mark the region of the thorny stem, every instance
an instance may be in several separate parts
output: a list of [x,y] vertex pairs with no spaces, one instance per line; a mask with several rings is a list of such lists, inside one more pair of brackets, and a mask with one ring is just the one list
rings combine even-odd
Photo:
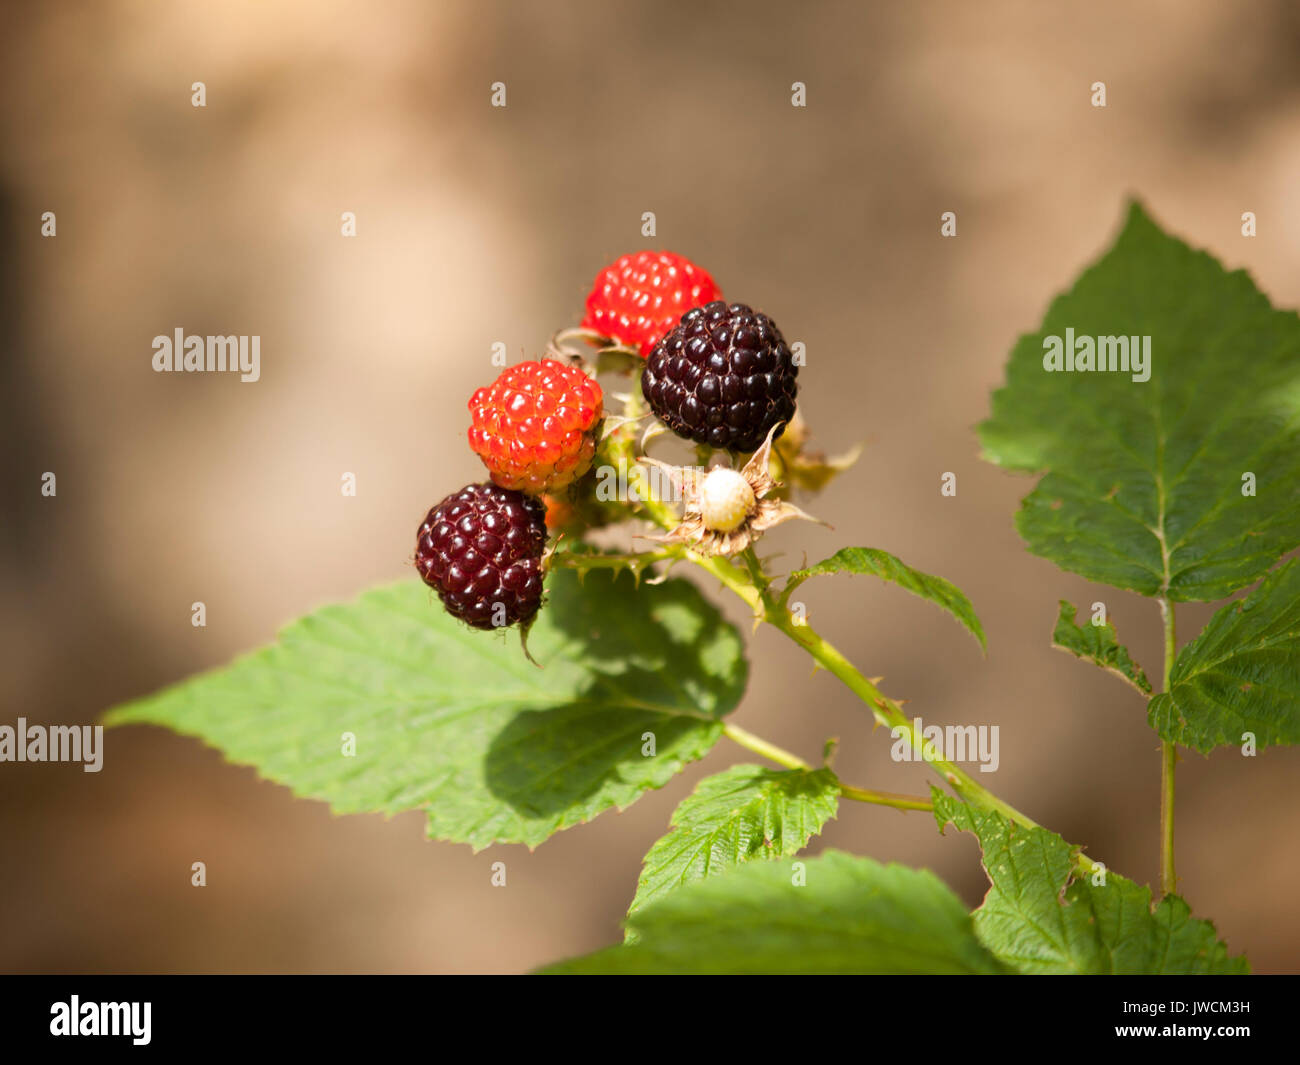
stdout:
[[683,552],[670,548],[638,554],[601,553],[597,554],[586,554],[560,551],[552,555],[550,565],[579,569],[584,571],[594,569],[614,569],[627,568],[636,571],[647,568],[654,563],[683,558]]
[[764,589],[765,620],[806,650],[816,662],[835,676],[870,708],[876,721],[905,737],[914,750],[941,775],[960,796],[980,808],[996,811],[1009,819],[1030,827],[1038,827],[1035,822],[988,791],[960,767],[941,756],[932,743],[921,735],[896,701],[884,695],[874,683],[860,672],[842,653],[804,621],[796,621],[789,611],[779,609],[770,592]]
[[[680,557],[708,571],[752,609],[756,625],[767,622],[806,650],[818,665],[830,672],[867,705],[876,721],[907,739],[912,748],[938,773],[961,798],[980,809],[994,811],[1010,821],[1026,828],[1038,828],[1039,824],[986,789],[960,767],[946,759],[920,734],[896,701],[884,695],[877,686],[803,619],[796,621],[785,605],[785,595],[778,599],[770,589],[771,582],[751,547],[740,555],[744,568],[724,557],[703,555],[682,547]],[[605,444],[609,458],[627,465],[629,487],[637,484],[639,512],[667,531],[678,525],[677,513],[670,505],[650,497],[648,478],[635,462],[634,435],[627,430],[645,412],[639,390],[634,388],[626,401],[626,424],[611,432]],[[1097,865],[1077,847],[1074,854],[1076,871],[1083,876],[1093,876]]]
[[[1161,891],[1166,895],[1175,893],[1177,881],[1175,863],[1175,772],[1178,759],[1176,743],[1165,739],[1162,743],[1161,810]],[[1174,604],[1166,598],[1160,598],[1165,640],[1162,691],[1169,692],[1171,674],[1176,652],[1176,622]]]
[[[743,555],[749,574],[739,580],[747,594],[741,596],[748,603],[757,592],[756,618],[770,624],[806,650],[819,665],[828,670],[868,706],[876,720],[907,740],[911,746],[964,800],[981,809],[995,811],[1005,818],[1026,828],[1040,827],[1035,821],[992,793],[957,765],[947,760],[917,730],[896,701],[884,695],[874,682],[861,673],[841,652],[803,620],[797,622],[788,610],[781,606],[770,590],[770,581],[762,572],[761,566],[750,547]],[[1095,872],[1095,863],[1079,850],[1075,854],[1076,870],[1089,877]],[[724,583],[739,595],[741,590],[725,579]]]
[[[787,768],[798,770],[809,770],[813,767],[797,756],[732,723],[726,723],[723,730],[725,735],[739,745]],[[840,783],[840,793],[842,797],[873,804],[890,806],[900,810],[933,810],[932,802],[925,798],[856,787]]]

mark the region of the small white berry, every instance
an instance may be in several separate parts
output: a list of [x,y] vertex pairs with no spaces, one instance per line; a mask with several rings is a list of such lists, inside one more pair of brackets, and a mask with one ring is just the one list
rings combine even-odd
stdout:
[[732,532],[744,524],[755,508],[756,498],[753,489],[741,473],[724,467],[718,467],[709,472],[704,478],[700,488],[700,510],[705,529],[717,532]]

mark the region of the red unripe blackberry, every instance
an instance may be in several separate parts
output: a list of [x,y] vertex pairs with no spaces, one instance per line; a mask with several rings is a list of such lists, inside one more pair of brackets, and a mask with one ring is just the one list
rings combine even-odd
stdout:
[[767,316],[743,304],[716,301],[687,312],[680,321],[651,351],[642,375],[642,391],[653,412],[675,433],[698,443],[739,452],[752,452],[759,448],[774,425],[790,422],[796,407],[798,369],[792,353],[775,324]]
[[599,384],[579,366],[548,359],[525,362],[506,368],[492,385],[477,390],[468,402],[472,422],[467,434],[471,449],[480,456],[496,485],[533,494],[552,492],[568,485],[588,471],[596,448],[597,427],[603,415],[603,395]]
[[671,252],[655,252],[646,250],[622,256],[600,272],[586,301],[586,314],[581,324],[647,356],[657,341],[676,325],[683,313],[690,309],[721,298],[721,292],[709,274],[686,258]]
[[547,539],[544,504],[522,493],[486,483],[471,485],[447,497],[429,511],[418,532],[415,564],[423,581],[437,592],[448,612],[474,627],[489,630],[533,619],[541,604],[543,585],[541,562]]

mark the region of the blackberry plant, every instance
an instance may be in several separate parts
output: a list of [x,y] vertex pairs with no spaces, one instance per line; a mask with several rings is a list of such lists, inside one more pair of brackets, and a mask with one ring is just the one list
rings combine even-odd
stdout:
[[[534,844],[658,788],[725,738],[759,757],[703,779],[647,854],[622,943],[545,970],[568,973],[1236,973],[1247,967],[1176,891],[1174,816],[1178,752],[1300,743],[1300,564],[1279,561],[1300,543],[1300,319],[1272,308],[1248,277],[1168,236],[1135,203],[1115,245],[1051,306],[1041,326],[1018,341],[979,438],[990,462],[1037,477],[1015,520],[1029,550],[1078,575],[1153,599],[1164,631],[1165,662],[1149,672],[1133,660],[1109,619],[1076,622],[1076,607],[1061,600],[1052,642],[1123,679],[1162,743],[1161,881],[1156,890],[1128,879],[996,795],[915,725],[893,697],[792,608],[791,594],[807,580],[840,574],[878,577],[933,602],[985,644],[976,610],[961,590],[875,546],[846,546],[819,563],[780,575],[754,549],[768,527],[805,513],[788,500],[791,486],[823,488],[848,464],[807,453],[790,351],[771,320],[740,303],[722,303],[708,274],[670,253],[629,255],[597,277],[583,325],[552,337],[549,363],[509,373],[475,397],[471,441],[500,483],[468,486],[432,508],[420,530],[415,564],[446,610],[415,579],[392,584],[294,621],[269,648],[108,713],[110,724],[155,723],[195,737],[337,812],[425,810],[429,836],[481,848],[500,842]],[[901,795],[860,787],[734,723],[750,675],[743,637],[693,584],[669,570],[694,565],[838,679],[937,776],[929,795]],[[846,801],[931,813],[937,827],[975,835],[991,887],[973,915],[935,875],[836,851],[799,856]],[[697,444],[698,467],[674,467],[646,454],[665,427]],[[1200,635],[1178,647],[1176,604],[1227,599]],[[626,553],[599,547],[586,533],[620,519],[642,535]],[[617,500],[600,497],[596,472],[623,470],[629,490]],[[475,631],[526,623],[534,668],[512,636]],[[357,736],[354,755],[340,754],[341,733]]]

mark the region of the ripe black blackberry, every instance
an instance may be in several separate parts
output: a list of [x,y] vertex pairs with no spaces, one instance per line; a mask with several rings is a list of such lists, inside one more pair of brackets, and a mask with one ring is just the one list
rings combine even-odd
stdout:
[[429,511],[418,532],[415,564],[424,582],[436,591],[449,612],[474,627],[488,630],[531,620],[540,608],[543,586],[541,562],[546,543],[545,506],[533,497],[488,483],[470,485],[447,497]]
[[798,368],[786,342],[771,319],[743,304],[715,301],[684,313],[678,324],[650,352],[642,377],[642,390],[652,410],[674,433],[696,442],[739,452],[757,451],[774,425],[789,421],[795,412]]

